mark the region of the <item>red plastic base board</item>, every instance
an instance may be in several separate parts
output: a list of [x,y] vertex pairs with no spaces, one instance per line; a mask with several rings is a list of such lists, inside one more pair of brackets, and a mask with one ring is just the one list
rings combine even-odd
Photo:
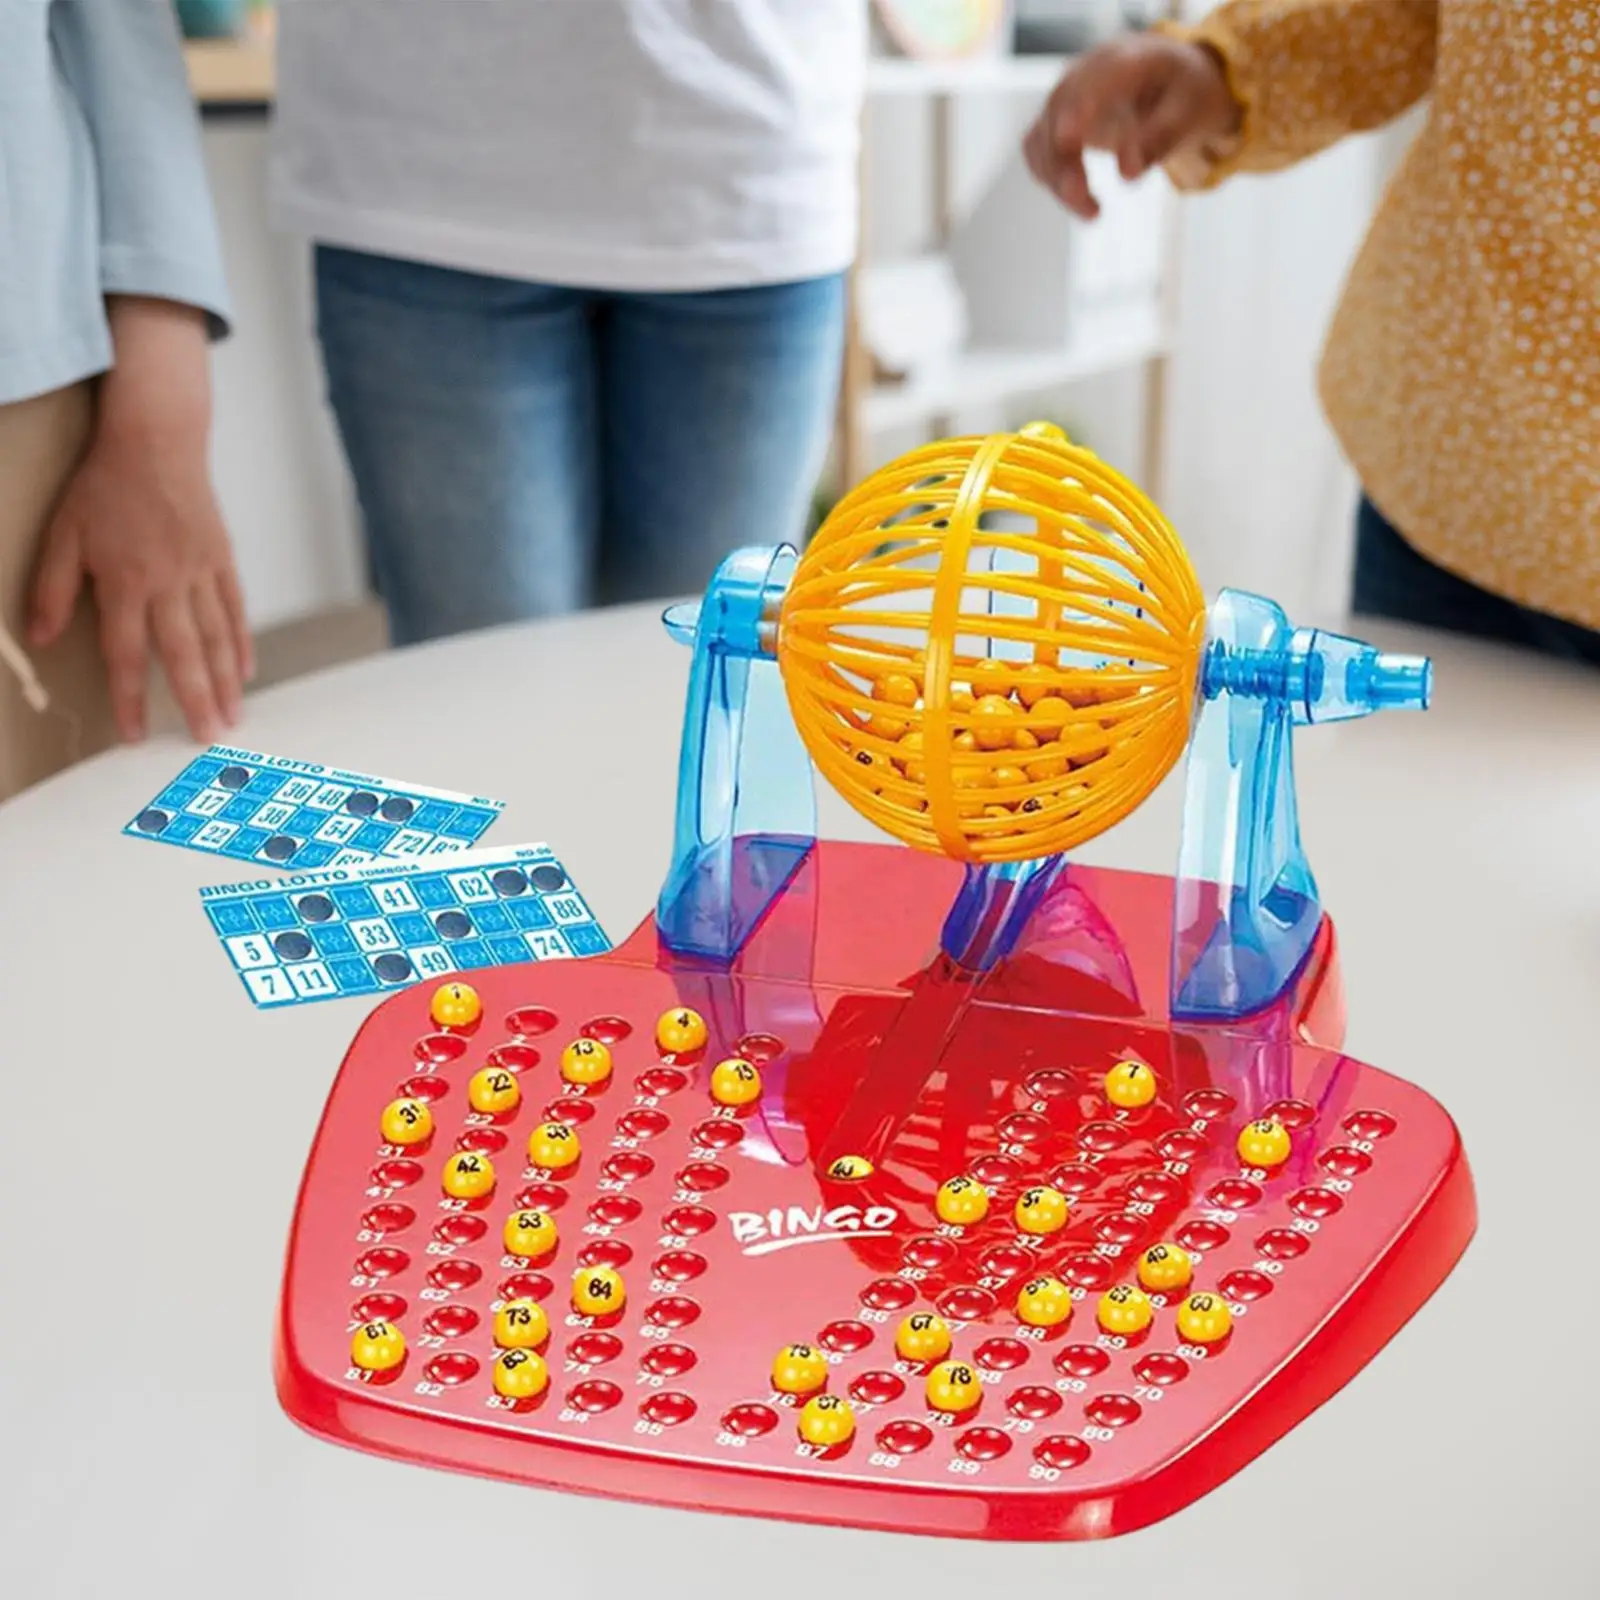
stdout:
[[[290,1240],[277,1349],[278,1392],[291,1417],[322,1438],[419,1464],[655,1503],[906,1532],[1014,1540],[1108,1537],[1171,1515],[1240,1469],[1356,1375],[1449,1274],[1476,1226],[1472,1181],[1454,1124],[1427,1094],[1333,1049],[1343,1019],[1329,931],[1280,1011],[1233,1030],[1174,1026],[1164,1012],[1172,887],[1167,879],[1078,869],[1042,905],[1019,956],[983,980],[965,978],[934,959],[958,869],[892,847],[821,845],[731,970],[671,959],[648,923],[612,956],[474,974],[484,1014],[470,1031],[434,1027],[428,988],[399,993],[370,1016],[344,1060],[311,1153]],[[534,1401],[503,1399],[491,1382],[496,1308],[526,1295],[547,1309],[549,1387]],[[848,1400],[856,1428],[848,1444],[823,1449],[799,1437],[799,1399],[771,1389],[774,1356],[793,1341],[826,1353],[828,1393]],[[929,1409],[925,1366],[899,1358],[894,1337],[903,1318],[930,1310],[949,1321],[955,1356],[981,1378],[980,1399],[961,1416]],[[1193,1285],[1156,1301],[1143,1334],[1108,1333],[1097,1321],[1102,1293],[1134,1279],[1139,1254],[1162,1241],[1190,1254]],[[543,1260],[502,1255],[505,1216],[522,1205],[551,1211],[560,1242]],[[1191,1291],[1215,1292],[1232,1308],[1232,1331],[1220,1345],[1185,1343],[1175,1307]],[[1235,1145],[1244,1123],[1270,1112],[1291,1132],[1291,1156],[1271,1173],[1243,1165]],[[429,1098],[436,1128],[426,1146],[385,1146],[379,1113],[402,1092]],[[405,1361],[382,1375],[351,1366],[352,1334],[381,1316],[405,1334]],[[1044,1273],[1072,1287],[1073,1316],[1052,1330],[1019,1321],[1019,1288]],[[571,1310],[573,1273],[600,1264],[621,1272],[627,1303],[602,1319]],[[546,1117],[567,1121],[582,1142],[577,1164],[559,1173],[527,1165],[528,1134]],[[1042,1237],[1020,1231],[1013,1210],[1022,1189],[1046,1183],[1072,1202],[1066,1226]],[[711,1067],[733,1054],[760,1066],[762,1098],[736,1111],[710,1098]],[[654,1040],[659,1015],[685,1005],[703,1014],[711,1037],[693,1057],[663,1057]],[[487,1063],[516,1074],[521,1105],[501,1119],[471,1111],[465,1085]],[[561,1050],[585,1034],[609,1045],[615,1071],[598,1087],[563,1083]],[[443,1163],[464,1147],[489,1158],[493,1194],[465,1202],[442,1192]],[[989,1190],[989,1214],[971,1227],[940,1222],[934,1196],[956,1174]],[[1157,1098],[1138,1110],[1110,1103],[1104,1076],[1129,1059],[1153,1069]],[[842,1154],[867,1158],[870,1177],[837,1182],[824,1174]]]

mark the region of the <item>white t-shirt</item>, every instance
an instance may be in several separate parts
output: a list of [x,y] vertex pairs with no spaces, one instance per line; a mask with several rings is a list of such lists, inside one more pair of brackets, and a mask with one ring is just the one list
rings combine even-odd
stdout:
[[283,228],[329,244],[489,274],[603,289],[693,290],[798,280],[843,270],[856,248],[859,120],[867,43],[866,0],[279,0],[279,77],[272,178],[275,217]]

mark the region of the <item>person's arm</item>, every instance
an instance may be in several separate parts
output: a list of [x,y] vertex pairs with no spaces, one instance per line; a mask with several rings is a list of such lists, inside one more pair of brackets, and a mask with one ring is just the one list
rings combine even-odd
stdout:
[[47,530],[34,582],[29,641],[44,648],[63,634],[86,584],[93,587],[100,618],[100,637],[118,728],[126,740],[143,737],[150,656],[159,657],[193,736],[209,742],[238,716],[242,684],[254,673],[253,652],[232,555],[209,475],[210,338],[225,333],[230,312],[220,247],[175,17],[168,0],[57,0],[51,34],[63,72],[82,111],[94,150],[100,229],[100,274],[113,346],[113,367],[100,381],[94,437]]
[[1228,0],[1195,25],[1163,24],[1157,31],[1208,49],[1219,61],[1240,116],[1237,132],[1204,148],[1188,152],[1169,165],[1169,175],[1183,187],[1210,187],[1235,172],[1274,172],[1318,153],[1350,134],[1374,130],[1404,113],[1429,91],[1433,79],[1438,27],[1438,0]]
[[1088,221],[1099,213],[1083,160],[1088,150],[1114,151],[1121,176],[1129,182],[1162,165],[1178,188],[1211,188],[1236,171],[1274,171],[1319,152],[1347,134],[1376,128],[1401,114],[1426,93],[1432,83],[1437,39],[1437,0],[1229,0],[1196,25],[1167,24],[1109,41],[1068,66],[1024,140],[1024,154],[1034,176],[1071,210]]
[[55,0],[50,33],[62,71],[84,116],[94,149],[99,192],[101,286],[106,294],[161,298],[204,311],[214,335],[225,333],[232,312],[199,134],[198,116],[183,63],[180,33],[171,0]]

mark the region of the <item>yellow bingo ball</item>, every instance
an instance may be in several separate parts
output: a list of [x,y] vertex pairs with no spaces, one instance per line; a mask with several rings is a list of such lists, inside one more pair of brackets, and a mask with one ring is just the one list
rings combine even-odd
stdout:
[[762,1080],[754,1064],[739,1058],[731,1058],[718,1064],[711,1075],[710,1090],[713,1099],[725,1106],[743,1106],[758,1100],[762,1090]]
[[976,1371],[967,1363],[960,1361],[945,1361],[936,1366],[928,1375],[925,1388],[927,1403],[934,1410],[949,1413],[960,1413],[971,1409],[980,1400],[982,1387]]
[[1218,1294],[1201,1292],[1190,1296],[1179,1306],[1176,1320],[1181,1337],[1190,1343],[1203,1345],[1216,1343],[1227,1337],[1231,1329],[1232,1316],[1228,1307]]
[[798,1420],[798,1432],[806,1442],[819,1447],[836,1447],[849,1441],[855,1432],[853,1410],[848,1401],[841,1397],[823,1394],[815,1396],[802,1408]]
[[525,1348],[506,1349],[493,1364],[493,1386],[502,1397],[517,1400],[533,1399],[543,1393],[549,1382],[548,1366],[539,1355]]
[[475,1111],[491,1115],[503,1115],[515,1110],[521,1101],[521,1091],[515,1076],[503,1068],[487,1067],[477,1072],[469,1082],[467,1092],[469,1102]]
[[780,1393],[793,1394],[808,1394],[824,1387],[827,1379],[827,1363],[819,1350],[808,1344],[799,1343],[785,1346],[775,1358],[771,1374],[773,1387]]
[[404,1360],[406,1349],[405,1338],[393,1324],[385,1320],[377,1320],[365,1324],[355,1332],[351,1345],[351,1359],[353,1365],[364,1371],[383,1372],[392,1370]]
[[1118,1064],[1107,1075],[1105,1081],[1106,1096],[1114,1105],[1126,1109],[1136,1109],[1146,1106],[1155,1099],[1157,1091],[1156,1079],[1150,1068],[1141,1062],[1126,1061]]
[[1146,1329],[1153,1319],[1153,1308],[1149,1299],[1140,1289],[1131,1285],[1123,1284],[1112,1287],[1102,1296],[1098,1306],[1098,1322],[1108,1333],[1124,1335],[1137,1334]]
[[1034,1187],[1023,1191],[1016,1203],[1014,1211],[1015,1220],[1019,1229],[1030,1234],[1043,1235],[1057,1231],[1066,1225],[1069,1215],[1069,1204],[1065,1195],[1051,1187]]
[[626,1300],[625,1286],[621,1275],[612,1268],[599,1267],[579,1270],[573,1278],[572,1301],[574,1309],[580,1314],[594,1316],[611,1315],[622,1311]]
[[987,1191],[971,1177],[957,1176],[946,1181],[939,1189],[936,1198],[936,1211],[941,1220],[952,1225],[969,1225],[981,1222],[988,1212],[989,1198]]
[[496,1344],[507,1349],[532,1349],[544,1343],[549,1336],[550,1328],[548,1317],[542,1306],[530,1298],[519,1298],[507,1302],[496,1312],[494,1320],[494,1339]]
[[872,1163],[864,1157],[853,1155],[842,1155],[834,1160],[826,1170],[826,1177],[841,1181],[858,1181],[871,1176],[875,1169]]
[[655,1038],[658,1048],[665,1054],[680,1055],[694,1052],[704,1047],[708,1036],[705,1022],[699,1014],[689,1009],[681,1008],[666,1012],[658,1021]]
[[1168,1292],[1185,1288],[1192,1278],[1192,1261],[1187,1252],[1177,1245],[1166,1243],[1158,1243],[1148,1248],[1139,1258],[1137,1270],[1140,1282],[1145,1289],[1157,1292]]
[[466,984],[454,982],[441,986],[432,997],[430,1012],[433,1021],[440,1027],[455,1028],[469,1027],[478,1021],[482,1013],[481,1001],[476,991]]
[[1263,1118],[1250,1123],[1240,1132],[1237,1142],[1237,1151],[1241,1160],[1247,1167],[1270,1170],[1284,1164],[1291,1152],[1291,1138],[1289,1132],[1277,1118]]
[[493,1165],[488,1156],[478,1151],[461,1151],[451,1156],[445,1164],[441,1181],[445,1193],[454,1198],[465,1200],[480,1199],[492,1193],[496,1181]]
[[950,1327],[943,1318],[931,1313],[919,1312],[904,1318],[896,1333],[895,1348],[902,1359],[914,1362],[934,1362],[942,1359],[950,1351],[952,1339]]
[[609,1048],[599,1041],[585,1037],[572,1041],[563,1051],[560,1064],[561,1076],[566,1082],[583,1085],[591,1085],[605,1082],[612,1074],[612,1058]]
[[397,1146],[412,1146],[426,1141],[435,1130],[431,1110],[426,1102],[418,1099],[401,1098],[391,1102],[382,1113],[380,1124],[381,1136],[386,1143]]
[[505,1252],[510,1255],[525,1258],[538,1258],[549,1254],[555,1248],[558,1238],[558,1226],[553,1216],[546,1212],[535,1210],[520,1210],[511,1214],[506,1220],[503,1231],[503,1243]]
[[1029,1326],[1048,1328],[1062,1325],[1070,1319],[1074,1307],[1069,1287],[1057,1278],[1044,1276],[1028,1280],[1018,1293],[1016,1307],[1019,1320]]
[[530,1135],[528,1143],[528,1158],[533,1167],[554,1171],[570,1167],[579,1159],[580,1143],[575,1129],[565,1123],[549,1121],[537,1126]]

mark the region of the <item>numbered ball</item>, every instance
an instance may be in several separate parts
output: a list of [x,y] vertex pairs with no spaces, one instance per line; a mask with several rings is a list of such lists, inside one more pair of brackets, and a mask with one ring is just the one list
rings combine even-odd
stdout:
[[494,1116],[505,1115],[515,1110],[521,1101],[521,1091],[516,1076],[502,1068],[486,1067],[475,1073],[469,1082],[467,1092],[469,1102],[475,1111]]
[[762,1080],[754,1064],[739,1058],[731,1058],[718,1063],[711,1076],[710,1089],[712,1098],[722,1105],[733,1107],[749,1105],[758,1099],[762,1090]]
[[1136,1109],[1146,1106],[1155,1099],[1157,1091],[1156,1075],[1142,1062],[1127,1061],[1118,1064],[1106,1075],[1104,1092],[1113,1105],[1126,1109]]
[[528,1400],[538,1397],[548,1387],[549,1375],[547,1364],[537,1353],[525,1348],[506,1349],[493,1364],[492,1377],[495,1390],[503,1397],[515,1400]]
[[500,1307],[494,1317],[494,1337],[496,1344],[505,1349],[533,1349],[543,1344],[549,1337],[551,1327],[544,1308],[531,1298],[519,1298],[510,1301]]
[[1015,686],[1017,697],[1025,708],[1031,710],[1044,698],[1055,693],[1060,674],[1058,669],[1042,662],[1033,662],[1022,667],[1017,673]]
[[1018,1228],[1029,1234],[1044,1235],[1060,1230],[1068,1222],[1070,1206],[1066,1196],[1057,1190],[1049,1187],[1035,1187],[1026,1190],[1019,1196],[1014,1209],[1014,1217]]
[[1271,1170],[1283,1164],[1291,1154],[1291,1135],[1278,1118],[1265,1118],[1251,1122],[1242,1129],[1237,1139],[1237,1151],[1242,1163],[1251,1168]]
[[797,1424],[800,1435],[806,1442],[818,1447],[836,1447],[849,1441],[855,1430],[853,1410],[848,1401],[841,1397],[823,1394],[815,1396],[801,1409]]
[[656,1030],[656,1043],[663,1053],[677,1056],[692,1053],[703,1048],[708,1037],[706,1024],[699,1014],[689,1009],[679,1008],[666,1013],[659,1019]]
[[503,1231],[503,1243],[506,1254],[529,1259],[539,1258],[549,1254],[555,1249],[558,1239],[558,1226],[553,1216],[546,1212],[535,1210],[519,1210],[507,1218]]
[[812,1393],[824,1387],[827,1379],[827,1364],[821,1352],[813,1346],[802,1343],[787,1345],[779,1352],[772,1366],[771,1377],[773,1386],[778,1392],[795,1395]]
[[626,1292],[622,1276],[612,1268],[599,1267],[580,1270],[573,1278],[572,1303],[575,1311],[583,1315],[594,1316],[614,1315],[622,1310],[626,1300]]
[[1203,1292],[1189,1296],[1179,1307],[1176,1320],[1180,1336],[1189,1343],[1203,1345],[1218,1343],[1227,1337],[1231,1330],[1232,1314],[1220,1295]]
[[1192,1262],[1188,1253],[1179,1246],[1163,1242],[1151,1246],[1140,1256],[1137,1269],[1140,1282],[1146,1289],[1155,1292],[1172,1292],[1186,1287],[1192,1278]]
[[1010,747],[1017,727],[1018,709],[1011,700],[1000,695],[990,694],[978,698],[972,714],[972,730],[979,748],[989,753]]
[[580,1143],[575,1129],[565,1123],[550,1121],[537,1126],[530,1135],[527,1148],[529,1160],[534,1167],[554,1171],[562,1170],[571,1166],[579,1159]]
[[1149,1327],[1154,1315],[1150,1300],[1138,1287],[1124,1284],[1112,1287],[1102,1296],[1098,1306],[1098,1322],[1109,1333],[1123,1335],[1139,1334]]
[[859,1181],[872,1175],[875,1169],[872,1163],[864,1157],[853,1155],[842,1155],[834,1160],[826,1170],[826,1176],[837,1181]]
[[957,1176],[946,1181],[940,1188],[936,1197],[936,1211],[941,1220],[950,1225],[972,1225],[982,1221],[987,1214],[989,1206],[989,1195],[983,1186],[968,1176]]
[[1029,1326],[1047,1328],[1060,1326],[1070,1320],[1073,1310],[1073,1303],[1069,1287],[1057,1278],[1045,1276],[1028,1280],[1018,1293],[1016,1307],[1019,1320]]
[[427,1103],[417,1099],[402,1098],[390,1103],[383,1112],[380,1121],[381,1134],[384,1141],[394,1146],[412,1146],[426,1141],[434,1131],[433,1115]]
[[954,1360],[941,1362],[928,1375],[925,1387],[927,1403],[934,1410],[947,1413],[963,1413],[976,1405],[981,1397],[981,1384],[975,1369],[965,1362]]
[[582,1085],[592,1085],[605,1082],[613,1071],[611,1052],[605,1044],[591,1038],[580,1038],[567,1045],[562,1054],[560,1066],[561,1075],[566,1082]]
[[1011,667],[1004,661],[986,657],[975,664],[971,672],[971,690],[980,703],[984,698],[995,697],[1005,698],[1011,693],[1016,681]]
[[440,987],[433,995],[430,1007],[431,1018],[439,1027],[454,1028],[470,1027],[478,1021],[482,1013],[481,999],[473,988],[463,983],[451,982]]
[[465,1200],[480,1199],[492,1193],[496,1182],[494,1167],[488,1156],[478,1151],[461,1151],[451,1156],[444,1166],[441,1182],[445,1193],[453,1198]]
[[889,673],[877,679],[873,687],[873,699],[902,708],[914,708],[920,696],[920,689],[915,679],[908,675],[899,673]]
[[396,1326],[385,1320],[377,1320],[365,1324],[355,1332],[351,1344],[351,1359],[353,1365],[364,1371],[383,1372],[393,1370],[403,1361],[406,1353],[405,1338]]
[[932,1313],[918,1312],[906,1317],[898,1327],[895,1338],[895,1348],[901,1359],[920,1363],[935,1362],[947,1355],[951,1347],[952,1337],[950,1327],[944,1319]]

